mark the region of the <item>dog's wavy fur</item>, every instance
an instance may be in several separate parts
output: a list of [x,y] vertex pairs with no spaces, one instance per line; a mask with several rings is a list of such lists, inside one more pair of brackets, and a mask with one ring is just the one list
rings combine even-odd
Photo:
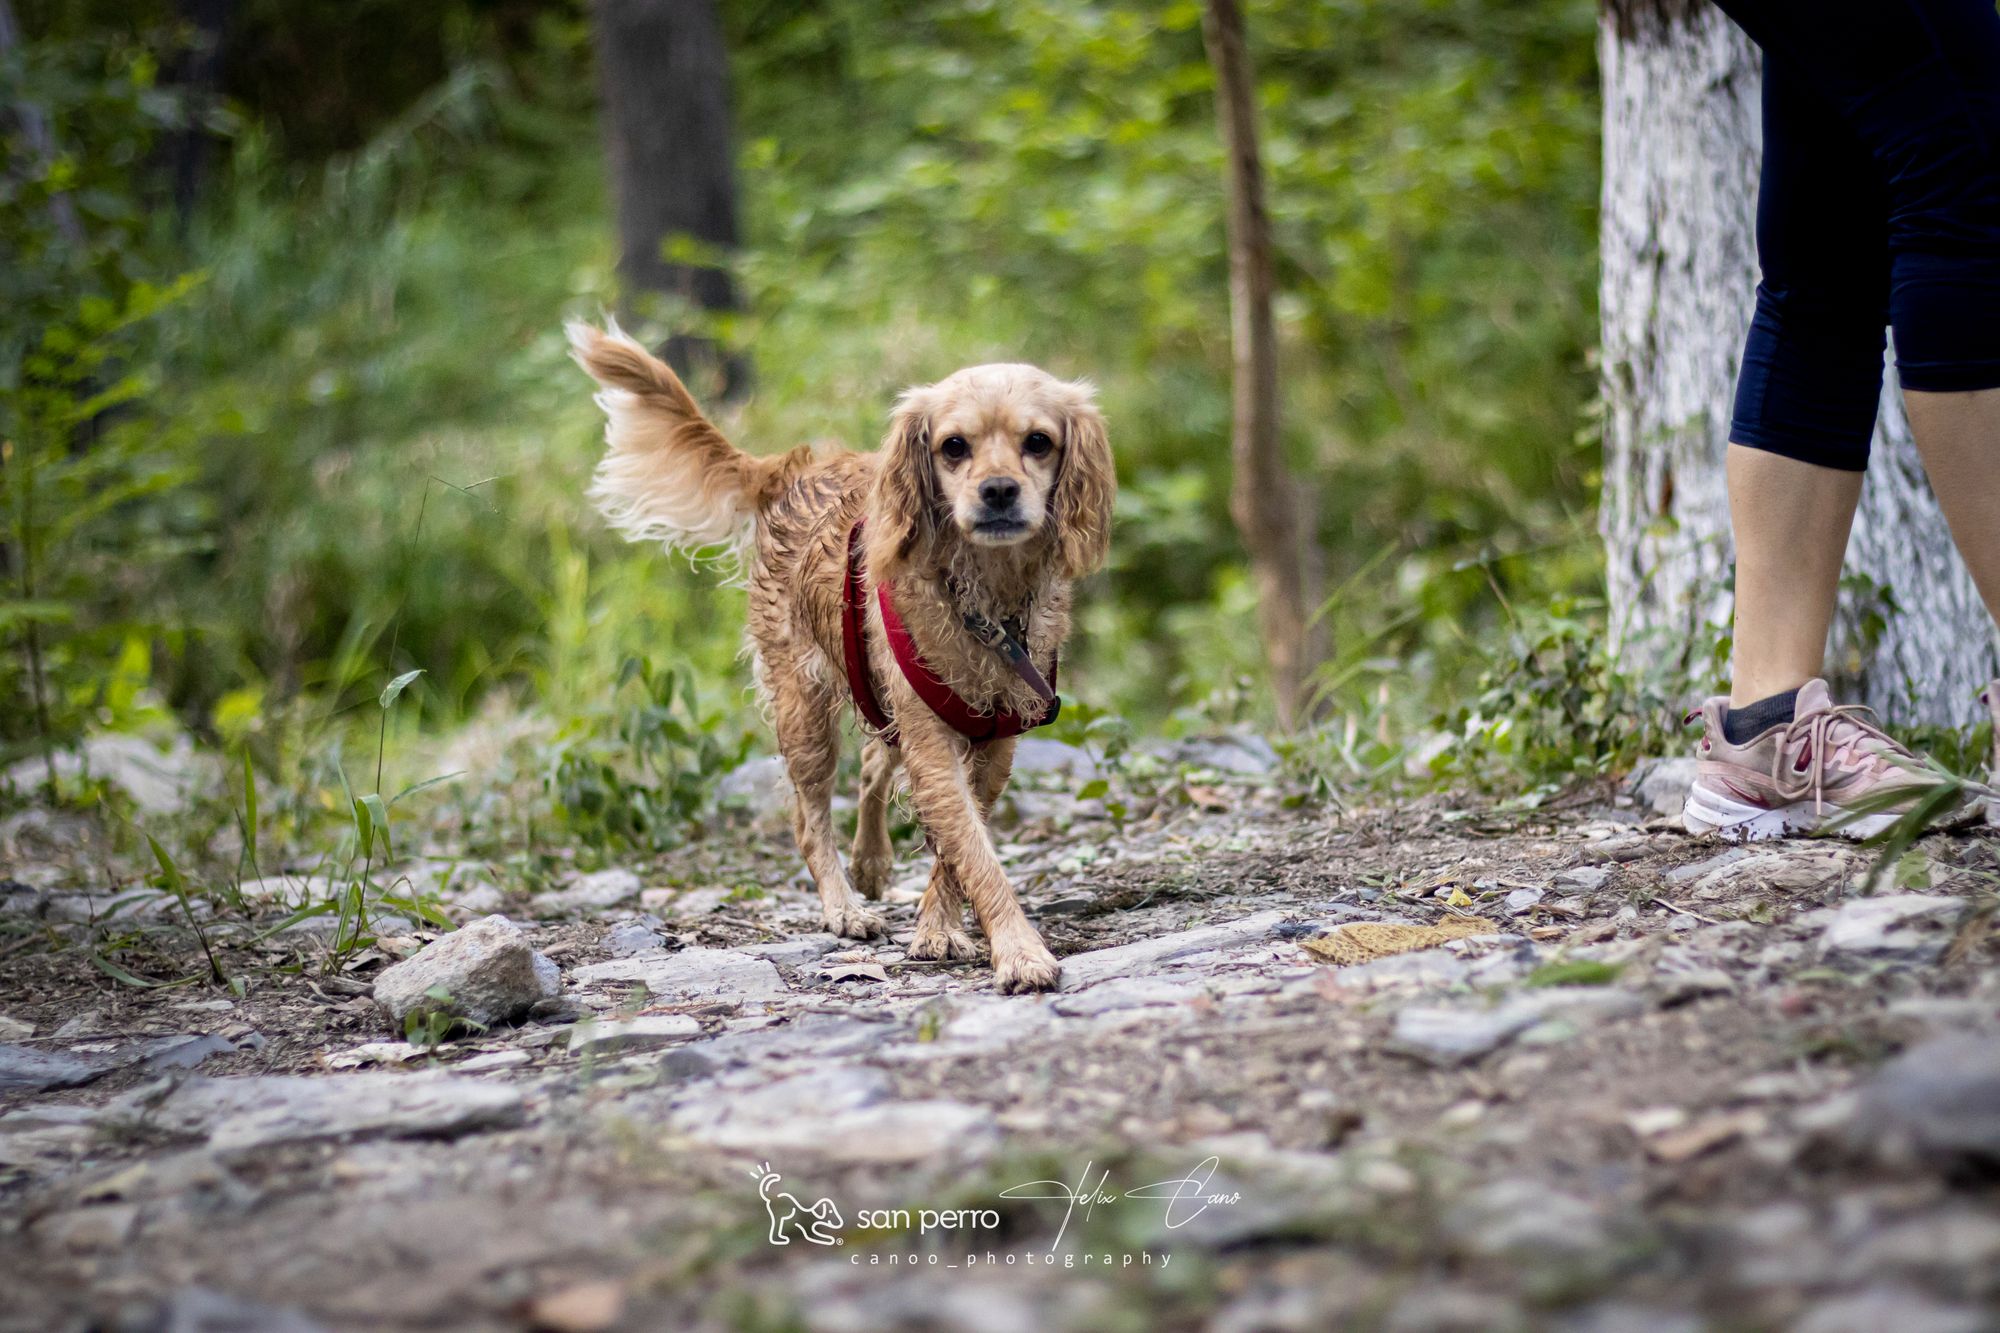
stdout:
[[[882,920],[863,900],[879,898],[892,868],[887,812],[899,764],[907,770],[910,798],[937,854],[908,954],[921,960],[978,956],[962,918],[969,903],[989,943],[998,986],[1006,992],[1053,988],[1060,969],[1018,904],[986,831],[986,816],[1008,781],[1014,741],[972,746],[916,697],[887,649],[873,588],[891,580],[898,609],[926,661],[965,699],[981,709],[1033,713],[1042,703],[1001,658],[964,630],[961,608],[1024,623],[1026,646],[1046,674],[1069,629],[1070,582],[1099,567],[1107,555],[1116,478],[1105,428],[1088,383],[1062,381],[1024,364],[973,367],[899,397],[882,448],[872,453],[802,447],[768,458],[741,452],[709,421],[673,371],[620,331],[573,324],[568,330],[574,357],[599,384],[608,447],[590,491],[601,512],[626,537],[694,555],[727,552],[738,561],[749,590],[749,635],[756,672],[795,791],[794,832],[820,894],[825,925],[837,935],[863,939],[885,933]],[[867,737],[850,879],[836,849],[830,804],[844,710],[850,706],[840,627],[849,534],[865,516],[869,654],[876,691],[900,732],[900,750]],[[982,540],[983,484],[997,477],[1018,486],[1021,523],[998,539]]]

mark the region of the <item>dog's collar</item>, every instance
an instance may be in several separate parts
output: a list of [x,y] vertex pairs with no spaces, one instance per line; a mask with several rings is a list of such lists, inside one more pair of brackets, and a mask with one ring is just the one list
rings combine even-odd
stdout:
[[[1009,710],[980,711],[949,687],[925,661],[896,608],[888,581],[877,584],[877,598],[887,638],[897,665],[918,696],[949,726],[976,744],[1016,736],[1056,720],[1061,705],[1053,684],[1059,668],[1059,656],[1053,658],[1046,679],[1020,640],[1026,633],[955,605],[967,630],[983,645],[999,653],[1047,706],[1031,721]],[[859,713],[887,744],[897,745],[898,733],[875,690],[866,654],[866,593],[862,538],[864,518],[850,529],[842,611],[843,647],[849,687]]]

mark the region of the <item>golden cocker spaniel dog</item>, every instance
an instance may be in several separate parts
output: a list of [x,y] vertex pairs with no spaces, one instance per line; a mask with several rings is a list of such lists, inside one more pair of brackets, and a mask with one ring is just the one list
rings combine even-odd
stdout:
[[[782,456],[756,457],[735,448],[703,414],[676,374],[628,336],[579,324],[569,327],[574,357],[600,385],[608,448],[591,490],[605,517],[626,536],[690,553],[733,545],[746,570],[754,667],[795,792],[794,834],[819,891],[826,929],[859,940],[885,933],[866,901],[880,898],[893,866],[887,812],[899,762],[935,858],[908,952],[915,959],[974,959],[977,947],[962,927],[968,901],[989,943],[999,990],[1009,993],[1054,988],[1060,967],[1023,911],[995,852],[985,821],[1009,777],[1015,743],[1011,733],[979,741],[977,722],[1051,717],[1056,654],[1069,629],[1070,584],[1106,559],[1116,478],[1104,426],[1090,388],[1017,363],[975,366],[900,396],[882,447],[874,453],[796,448]],[[851,876],[840,861],[831,811],[842,711],[855,702],[866,735]]]

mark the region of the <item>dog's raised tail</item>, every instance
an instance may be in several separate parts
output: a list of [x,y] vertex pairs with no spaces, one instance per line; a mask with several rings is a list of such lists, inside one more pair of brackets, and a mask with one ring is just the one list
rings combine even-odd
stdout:
[[655,541],[691,555],[741,551],[778,460],[763,460],[737,449],[705,415],[674,371],[614,324],[606,331],[578,321],[566,326],[573,357],[602,387],[595,400],[607,415],[606,452],[595,472],[589,494],[607,521],[631,541]]

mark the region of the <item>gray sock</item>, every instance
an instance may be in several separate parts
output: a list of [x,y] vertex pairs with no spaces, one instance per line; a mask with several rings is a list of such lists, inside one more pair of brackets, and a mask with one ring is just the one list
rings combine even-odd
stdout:
[[1791,722],[1795,717],[1797,688],[1755,702],[1742,708],[1726,709],[1723,720],[1724,737],[1730,744],[1742,745],[1776,726]]

